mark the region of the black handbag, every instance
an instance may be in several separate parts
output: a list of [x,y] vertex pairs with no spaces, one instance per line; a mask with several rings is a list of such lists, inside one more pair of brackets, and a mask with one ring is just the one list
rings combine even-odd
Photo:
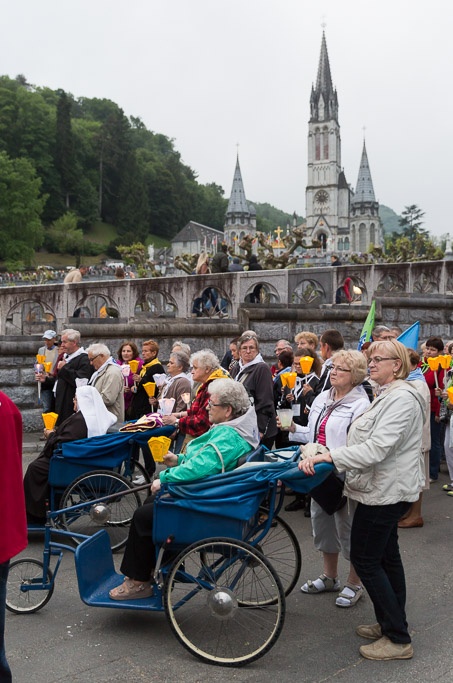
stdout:
[[309,492],[310,496],[317,502],[327,514],[332,515],[337,511],[343,508],[347,501],[347,499],[343,494],[344,482],[335,475],[332,471],[323,482]]

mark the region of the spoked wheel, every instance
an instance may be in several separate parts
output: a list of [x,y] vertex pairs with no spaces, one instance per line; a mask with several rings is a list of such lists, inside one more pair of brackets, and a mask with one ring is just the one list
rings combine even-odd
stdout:
[[[274,516],[271,526],[266,536],[259,543],[256,547],[271,563],[279,577],[283,587],[286,597],[290,594],[297,582],[300,574],[302,561],[300,547],[297,539],[291,527],[280,516]],[[260,508],[261,524],[264,524],[270,512],[264,508]],[[248,539],[249,543],[253,541],[253,536],[252,539]]]
[[[44,570],[42,562],[34,559],[19,559],[10,563],[7,583],[6,600],[6,606],[9,611],[18,614],[32,613],[37,611],[47,604],[53,594],[54,586],[52,582],[52,573],[50,569],[47,570],[47,576],[44,578]],[[47,589],[22,590],[23,587],[29,586],[35,584],[37,585],[50,582],[51,586]]]
[[258,659],[271,649],[277,640],[283,627],[285,611],[285,597],[279,578],[267,559],[248,544],[226,538],[205,540],[195,543],[182,552],[172,566],[167,577],[164,600],[166,613],[176,637],[192,654],[209,663],[227,666],[240,666]]
[[123,461],[120,471],[121,476],[122,476],[131,481],[132,481],[138,476],[144,476],[144,482],[142,483],[147,483],[151,484],[151,477],[143,465],[138,461],[133,461],[130,466],[130,471],[129,475],[126,475],[125,470],[125,464]]
[[[62,509],[93,501],[92,505],[88,504],[81,509],[64,512],[59,518],[61,526],[71,532],[91,536],[102,528],[106,529],[110,539],[112,551],[118,550],[125,545],[128,535],[130,522],[135,511],[141,504],[140,499],[131,482],[117,473],[106,471],[93,471],[79,477],[67,488],[62,497],[60,507]],[[114,496],[109,500],[102,502],[95,502],[100,498],[110,495]],[[126,495],[115,495],[126,491],[132,491]],[[80,543],[80,539],[74,539]]]

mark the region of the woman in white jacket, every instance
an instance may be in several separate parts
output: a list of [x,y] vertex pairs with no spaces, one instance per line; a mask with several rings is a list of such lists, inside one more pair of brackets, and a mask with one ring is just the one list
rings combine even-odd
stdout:
[[410,363],[407,349],[397,341],[374,342],[369,349],[370,377],[378,383],[381,392],[368,409],[352,424],[348,434],[347,445],[301,461],[299,466],[307,475],[314,474],[314,465],[324,461],[333,463],[339,471],[346,471],[345,494],[358,502],[353,522],[351,536],[351,560],[372,600],[377,620],[375,624],[359,626],[356,630],[358,635],[375,641],[370,645],[361,647],[360,652],[365,658],[377,660],[410,659],[413,653],[405,612],[406,592],[404,571],[398,545],[398,522],[418,496],[424,477],[422,446],[422,430],[424,418],[423,399],[409,382],[403,381],[409,375]]
[[[290,440],[303,443],[316,442],[330,449],[345,445],[348,431],[352,421],[369,407],[369,399],[361,384],[367,373],[367,364],[363,354],[357,351],[341,350],[332,356],[330,380],[333,387],[315,398],[310,410],[308,426],[304,427],[293,423],[290,428]],[[311,518],[315,548],[323,553],[323,572],[315,581],[308,580],[301,588],[302,593],[315,594],[327,591],[339,592],[340,586],[337,570],[340,550],[346,560],[350,561],[350,536],[355,503],[351,501],[330,515],[312,498],[311,503]],[[336,599],[336,605],[340,607],[352,607],[363,596],[363,586],[352,564],[350,562],[348,578],[341,592]],[[339,475],[343,480],[345,475]]]

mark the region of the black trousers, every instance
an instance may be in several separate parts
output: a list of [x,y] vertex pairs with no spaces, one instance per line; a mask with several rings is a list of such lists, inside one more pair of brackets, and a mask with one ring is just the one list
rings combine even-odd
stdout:
[[126,576],[132,579],[144,582],[148,582],[155,567],[155,559],[156,551],[152,536],[153,528],[154,494],[146,499],[145,503],[135,511],[131,524],[128,538],[121,566],[121,572]]

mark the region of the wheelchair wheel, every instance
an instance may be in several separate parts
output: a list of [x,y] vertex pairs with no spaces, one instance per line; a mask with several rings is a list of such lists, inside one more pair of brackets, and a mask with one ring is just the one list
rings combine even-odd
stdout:
[[[141,504],[140,499],[131,482],[120,475],[109,471],[93,471],[79,477],[68,486],[61,499],[60,508],[64,509],[83,503],[87,503],[86,507],[76,510],[69,510],[62,513],[59,519],[60,525],[68,531],[89,536],[104,528],[109,535],[112,551],[117,551],[125,545],[128,535],[130,522],[135,511]],[[122,493],[126,491],[132,491],[126,495],[120,495],[102,503],[96,504],[97,499],[107,496]],[[76,543],[80,543],[81,539],[74,538]]]
[[285,597],[279,578],[267,559],[248,544],[226,538],[204,540],[193,544],[181,553],[171,567],[167,576],[164,599],[166,613],[173,631],[182,645],[198,658],[209,663],[227,666],[240,666],[258,659],[271,649],[277,640],[283,627],[285,612]]
[[44,580],[43,562],[33,559],[20,559],[11,562],[8,575],[6,595],[6,608],[11,612],[18,614],[30,614],[36,612],[46,605],[52,596],[54,589],[54,584],[52,580],[53,575],[50,569],[47,570],[46,582],[51,584],[50,588],[24,591],[20,587],[34,584],[42,584]]
[[[256,547],[271,563],[278,575],[283,587],[286,596],[288,596],[294,588],[298,580],[300,574],[302,562],[300,546],[296,537],[290,526],[280,516],[275,516],[272,521],[272,524],[266,536],[259,543]],[[268,516],[269,511],[264,508],[260,508],[259,514]],[[253,540],[247,540],[253,544]]]
[[130,466],[130,471],[129,475],[126,475],[125,470],[126,470],[124,461],[122,464],[120,471],[120,475],[131,481],[138,476],[143,476],[145,480],[144,483],[148,483],[151,484],[151,477],[143,465],[138,461],[133,461]]

